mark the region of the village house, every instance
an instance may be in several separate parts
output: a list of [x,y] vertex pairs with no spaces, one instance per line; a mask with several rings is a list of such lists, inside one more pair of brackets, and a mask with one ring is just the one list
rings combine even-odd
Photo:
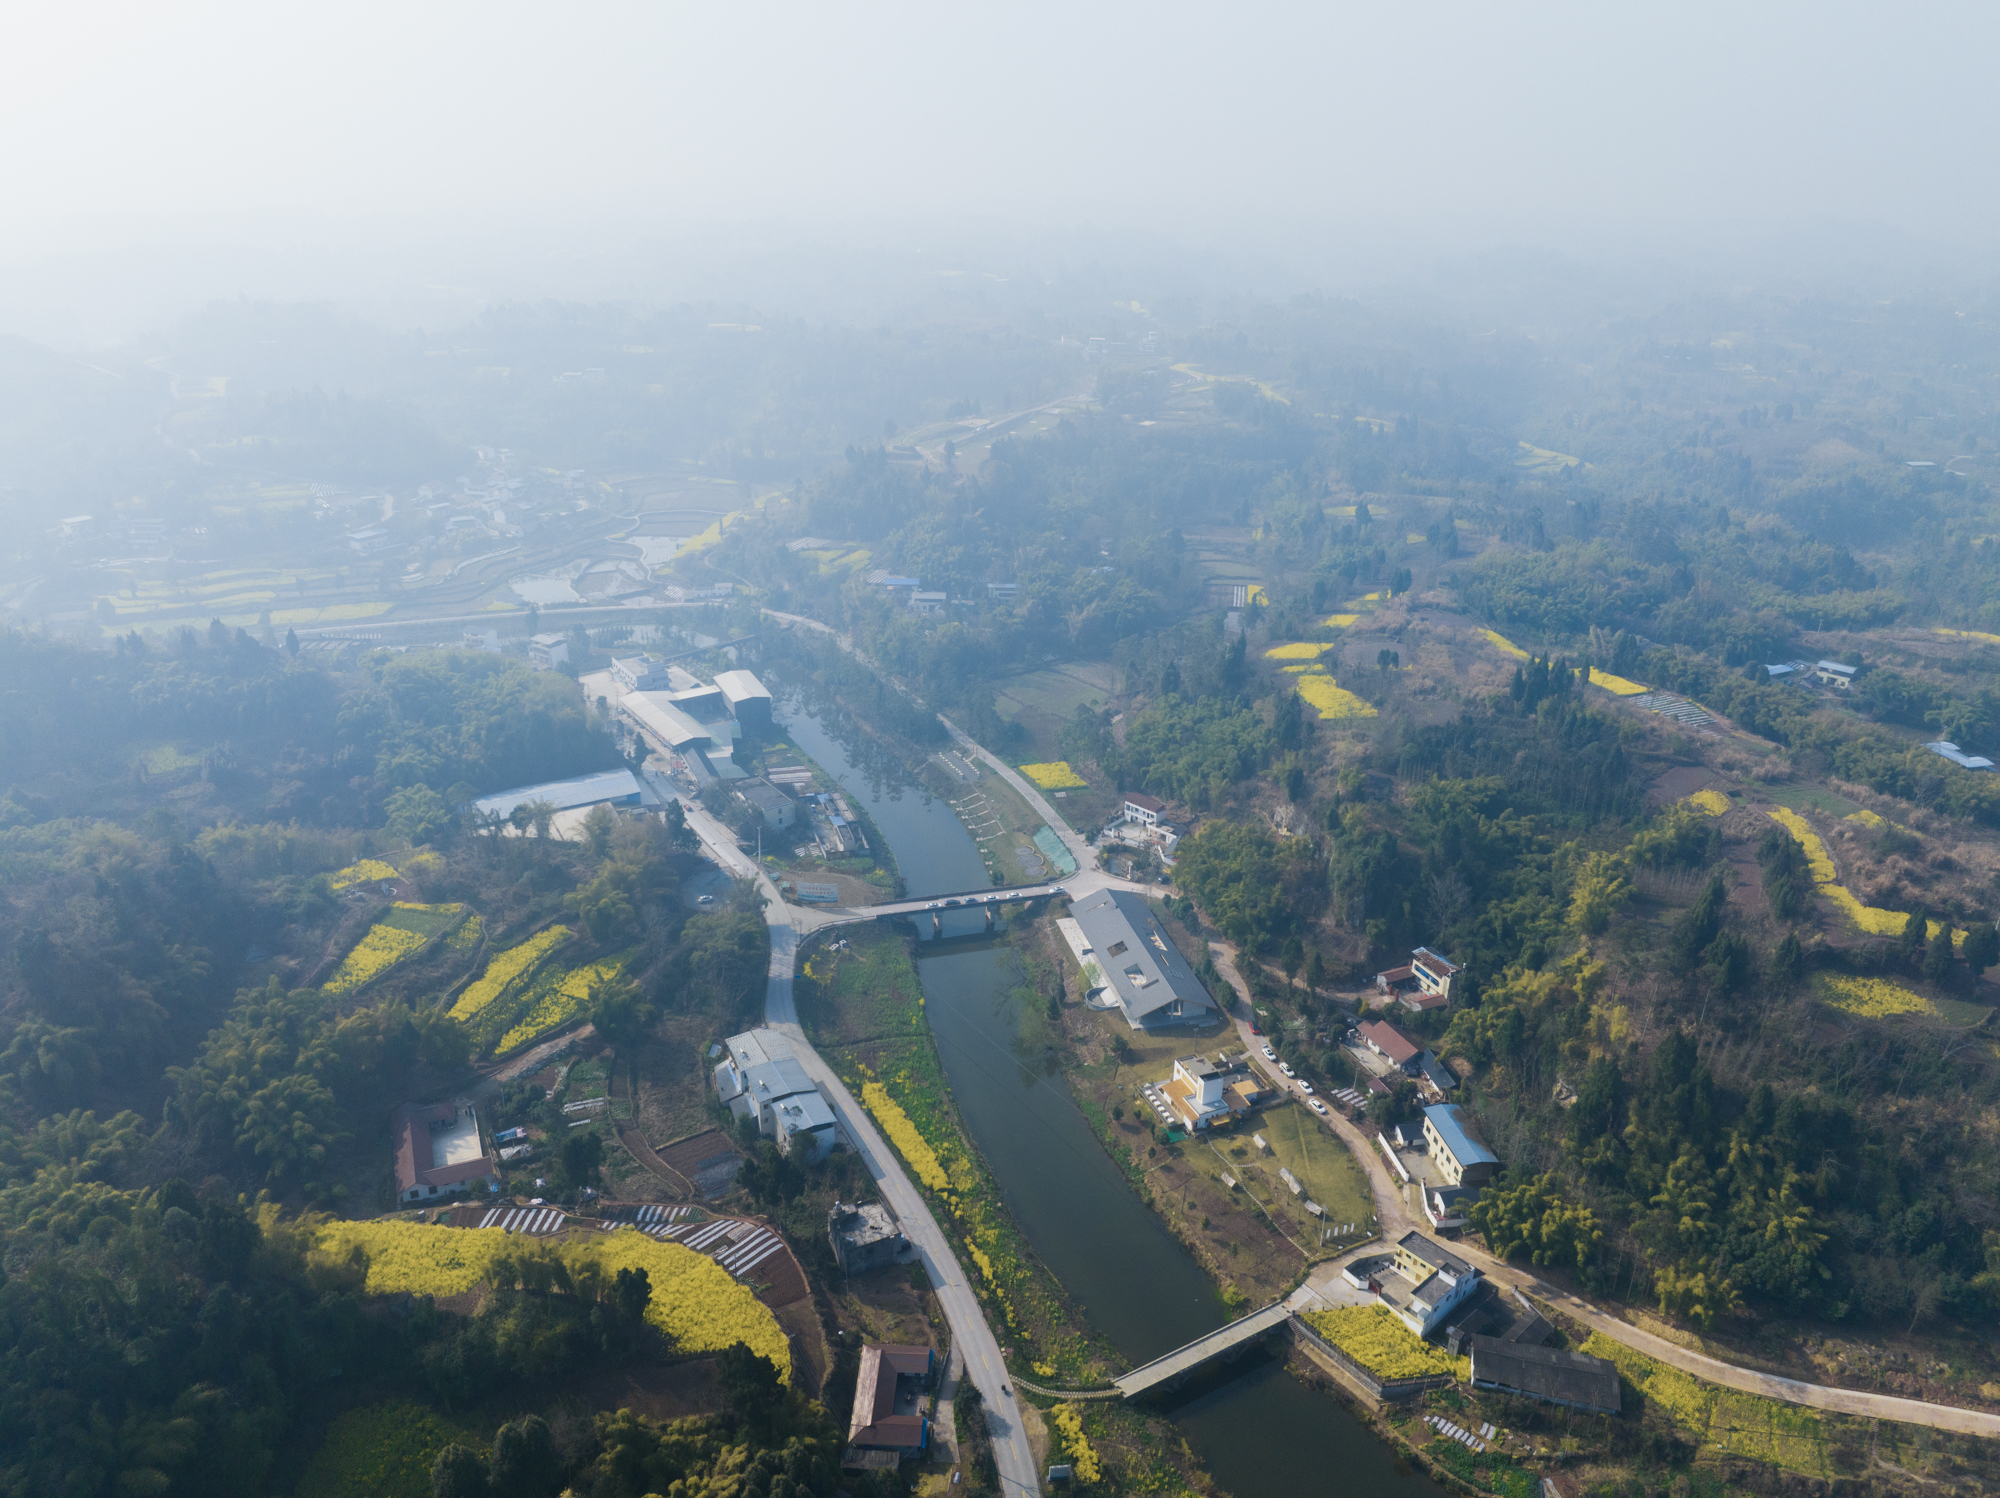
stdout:
[[398,1201],[407,1205],[476,1189],[498,1190],[498,1166],[482,1144],[476,1113],[470,1101],[463,1100],[428,1106],[406,1104],[399,1107],[393,1119],[394,1161]]
[[1380,1020],[1367,1020],[1358,1027],[1359,1036],[1368,1049],[1412,1077],[1420,1073],[1422,1048],[1394,1024]]
[[1426,947],[1419,947],[1413,950],[1410,963],[1378,973],[1375,978],[1376,989],[1386,994],[1400,994],[1413,984],[1417,993],[1437,1004],[1408,1004],[1410,1008],[1437,1007],[1450,1002],[1453,979],[1461,969],[1448,959]]
[[1422,1134],[1431,1155],[1446,1183],[1454,1187],[1483,1187],[1499,1173],[1500,1163],[1495,1155],[1476,1138],[1462,1108],[1451,1103],[1426,1107],[1423,1111]]
[[848,1436],[849,1451],[842,1466],[874,1466],[864,1454],[887,1451],[901,1457],[919,1457],[927,1446],[929,1421],[922,1412],[922,1396],[930,1385],[935,1368],[935,1351],[925,1346],[867,1344],[862,1349]]
[[1397,1241],[1390,1268],[1403,1284],[1387,1280],[1377,1280],[1378,1297],[1417,1337],[1427,1337],[1446,1322],[1452,1311],[1470,1298],[1481,1286],[1480,1272],[1433,1240],[1413,1230]]

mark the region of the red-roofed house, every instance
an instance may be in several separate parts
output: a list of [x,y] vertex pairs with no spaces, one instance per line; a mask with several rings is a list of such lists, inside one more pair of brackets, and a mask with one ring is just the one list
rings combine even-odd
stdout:
[[928,1421],[920,1411],[921,1395],[930,1383],[935,1365],[933,1349],[924,1346],[871,1344],[863,1347],[848,1435],[849,1458],[843,1465],[861,1465],[854,1459],[858,1452],[889,1450],[909,1456],[920,1455],[927,1445]]
[[1359,1026],[1360,1039],[1373,1051],[1407,1073],[1416,1075],[1422,1048],[1392,1023],[1370,1019]]
[[430,1106],[403,1104],[394,1114],[395,1166],[398,1201],[407,1204],[498,1184],[496,1161],[484,1151],[474,1108],[468,1101],[461,1101]]

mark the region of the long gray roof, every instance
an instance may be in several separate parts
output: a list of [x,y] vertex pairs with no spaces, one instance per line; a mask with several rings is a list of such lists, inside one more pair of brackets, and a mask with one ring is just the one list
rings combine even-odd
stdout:
[[1214,1005],[1178,949],[1139,896],[1123,890],[1103,890],[1073,905],[1072,912],[1090,945],[1092,957],[1130,1018],[1138,1020],[1180,1001],[1188,1008],[1212,1009]]
[[1507,1342],[1476,1334],[1468,1339],[1471,1353],[1471,1378],[1476,1384],[1491,1384],[1553,1402],[1616,1413],[1621,1409],[1621,1394],[1616,1364],[1584,1354]]

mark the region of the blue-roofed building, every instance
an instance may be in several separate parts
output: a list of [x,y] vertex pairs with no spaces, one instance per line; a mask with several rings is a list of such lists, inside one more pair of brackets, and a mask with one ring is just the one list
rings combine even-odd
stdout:
[[1500,1161],[1475,1135],[1461,1107],[1449,1103],[1424,1108],[1423,1134],[1432,1158],[1449,1186],[1482,1187],[1499,1173]]
[[1955,744],[1948,741],[1938,741],[1924,745],[1928,750],[1961,767],[1973,770],[1992,770],[1995,764],[1990,758],[1966,754]]

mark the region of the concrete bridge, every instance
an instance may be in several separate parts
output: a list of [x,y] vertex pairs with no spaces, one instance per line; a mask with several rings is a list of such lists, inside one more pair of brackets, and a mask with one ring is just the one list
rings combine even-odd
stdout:
[[1000,887],[865,906],[814,909],[811,929],[874,920],[929,917],[935,934],[941,933],[943,914],[953,910],[982,910],[989,929],[994,925],[996,914],[1004,905],[1065,896],[1068,887],[1054,882],[1026,886]]
[[1127,1400],[1178,1384],[1202,1366],[1217,1359],[1236,1354],[1271,1333],[1287,1326],[1291,1314],[1282,1300],[1251,1313],[1113,1380],[1113,1384]]

